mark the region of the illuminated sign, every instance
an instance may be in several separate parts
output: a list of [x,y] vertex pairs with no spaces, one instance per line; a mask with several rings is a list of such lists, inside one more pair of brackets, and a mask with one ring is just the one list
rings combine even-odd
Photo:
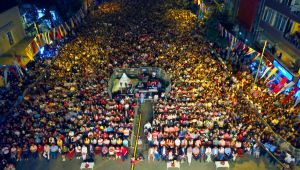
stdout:
[[300,80],[299,78],[297,85],[300,89]]
[[278,71],[279,69],[281,73],[286,77],[287,77],[288,80],[292,81],[293,79],[293,75],[286,70],[280,63],[277,63],[279,62],[275,60],[274,59],[273,64],[277,69],[278,67]]

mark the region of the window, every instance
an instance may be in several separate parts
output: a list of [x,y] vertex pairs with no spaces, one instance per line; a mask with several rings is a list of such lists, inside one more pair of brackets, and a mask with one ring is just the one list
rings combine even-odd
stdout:
[[6,34],[8,38],[9,44],[12,46],[14,44],[14,40],[12,35],[11,32],[7,32],[7,34]]
[[282,32],[284,31],[287,23],[287,17],[284,17],[286,16],[279,14],[281,13],[277,13],[274,26],[276,29]]
[[271,24],[273,16],[273,12],[272,9],[266,7],[265,10],[264,16],[263,19],[265,22]]

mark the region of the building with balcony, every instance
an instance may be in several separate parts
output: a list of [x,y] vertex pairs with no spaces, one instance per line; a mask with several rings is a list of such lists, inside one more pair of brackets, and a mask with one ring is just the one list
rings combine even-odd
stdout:
[[277,58],[292,74],[299,75],[300,61],[300,0],[254,0],[250,1],[248,0],[235,0],[231,1],[227,0],[225,4],[229,9],[226,15],[235,19],[232,24],[239,28],[231,31],[238,34],[239,38],[249,41],[248,43],[261,50],[266,39],[268,43],[266,54],[269,58]]
[[6,2],[8,3],[3,4],[3,7],[1,4],[0,15],[0,56],[8,51],[14,46],[20,42],[25,36],[25,32],[23,27],[19,10],[18,5],[10,1]]

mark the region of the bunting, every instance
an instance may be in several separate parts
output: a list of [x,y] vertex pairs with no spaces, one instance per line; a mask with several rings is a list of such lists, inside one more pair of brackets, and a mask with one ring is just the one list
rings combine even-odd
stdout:
[[267,67],[264,71],[264,72],[260,78],[260,79],[264,77],[271,69],[273,67]]
[[273,90],[274,93],[278,93],[287,81],[288,80],[287,77],[284,76],[280,81],[278,84]]
[[71,27],[72,28],[76,27],[75,26],[74,23],[73,18],[70,19]]
[[16,60],[22,68],[26,69],[26,67],[23,63],[20,55],[15,55]]
[[56,37],[57,40],[60,40],[62,37],[61,33],[60,35],[60,30],[58,29],[56,29],[56,33],[54,37]]
[[289,83],[284,85],[282,89],[281,87],[281,90],[274,96],[277,96],[283,92],[285,90],[289,88],[290,88],[296,84],[292,81]]
[[270,77],[276,73],[278,69],[275,67],[271,70],[271,71],[268,76],[265,80],[264,82],[266,82]]

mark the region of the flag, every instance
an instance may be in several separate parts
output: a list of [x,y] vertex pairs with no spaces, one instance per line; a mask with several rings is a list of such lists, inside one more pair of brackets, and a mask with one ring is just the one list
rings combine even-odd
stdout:
[[260,78],[260,79],[264,77],[271,69],[273,67],[267,67],[264,71],[264,72]]
[[53,28],[52,31],[53,31],[51,35],[50,33],[50,37],[52,34],[51,40],[54,41],[57,39],[56,35],[57,37],[57,33],[55,32],[57,32],[56,28]]
[[273,75],[278,71],[276,70],[278,70],[275,66],[271,71],[268,76],[265,80],[265,82]]
[[284,85],[286,83],[288,79],[284,76],[280,81],[278,84],[273,90],[274,93],[278,93],[280,90]]
[[34,56],[38,51],[38,47],[39,49],[38,45],[37,45],[35,40],[34,39],[31,43],[31,50]]
[[67,32],[65,24],[62,24],[61,27],[62,30],[65,37],[67,34]]
[[21,67],[25,69],[26,67],[22,62],[21,56],[19,55],[15,55],[16,61],[18,62]]
[[36,47],[40,48],[41,46],[40,41],[39,43],[39,38],[36,36],[33,41],[34,41]]
[[286,83],[283,87],[284,88],[280,88],[282,89],[274,96],[276,96],[282,93],[284,90],[289,88],[295,85],[295,84],[292,80],[290,83]]
[[249,50],[246,54],[246,55],[250,55],[254,53],[255,52],[257,52],[255,50],[250,47],[249,48],[248,46]]
[[42,32],[43,38],[46,44],[50,44],[50,42],[48,36],[48,32],[44,32],[43,34]]
[[257,58],[261,55],[258,51],[257,55],[251,60],[253,61],[257,60]]
[[291,90],[287,97],[284,98],[282,102],[282,104],[286,104],[292,97],[299,89],[299,87],[295,86],[293,90]]
[[45,38],[45,33],[40,33],[41,41],[43,44],[43,45],[47,44],[46,37]]
[[56,30],[56,34],[55,35],[57,36],[53,36],[57,38],[56,39],[60,40],[62,38],[62,34],[61,36],[60,31],[58,27]]
[[61,25],[59,26],[58,27],[59,33],[61,36],[61,38],[65,36],[64,32],[63,31],[62,25]]
[[65,28],[68,30],[66,31],[71,31],[71,30],[67,22],[64,22],[65,26]]
[[241,46],[242,42],[243,41],[238,40],[236,44],[234,49],[237,49]]
[[33,60],[34,55],[33,55],[30,45],[25,49],[25,52],[27,56],[30,60]]
[[72,28],[76,27],[75,26],[74,23],[73,18],[70,19],[71,27]]

